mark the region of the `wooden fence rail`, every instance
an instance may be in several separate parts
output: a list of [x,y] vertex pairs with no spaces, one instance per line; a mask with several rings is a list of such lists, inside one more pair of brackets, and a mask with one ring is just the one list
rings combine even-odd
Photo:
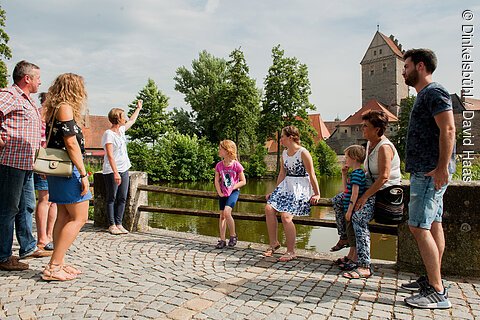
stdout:
[[[182,196],[186,196],[199,198],[218,199],[217,193],[210,191],[192,190],[159,186],[145,185],[139,185],[136,190],[158,193],[163,193]],[[214,217],[218,218],[219,212],[215,211],[191,209],[159,207],[155,206],[142,205],[138,206],[138,211],[165,213],[194,216],[210,217]],[[307,216],[305,217],[294,217],[295,224],[336,228],[336,224],[334,220],[328,219],[320,219]],[[232,215],[235,219],[242,220],[261,221],[265,221],[265,215],[256,213],[238,212],[233,211]],[[397,235],[397,227],[372,223],[371,222],[370,227],[371,232],[392,235]],[[238,201],[260,203],[267,203],[264,195],[240,194]],[[321,198],[317,206],[327,206],[332,207],[332,203],[331,199],[325,198]],[[281,221],[280,215],[277,220]]]

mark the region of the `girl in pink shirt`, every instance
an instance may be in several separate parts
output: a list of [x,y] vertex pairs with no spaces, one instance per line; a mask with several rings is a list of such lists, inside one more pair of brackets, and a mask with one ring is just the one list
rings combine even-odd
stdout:
[[238,237],[235,230],[235,223],[231,214],[233,208],[238,200],[239,194],[239,189],[246,184],[246,179],[244,174],[242,165],[236,159],[237,149],[235,143],[230,140],[224,140],[220,142],[219,149],[219,155],[222,159],[222,161],[218,162],[215,168],[215,179],[214,184],[219,197],[220,216],[219,221],[220,239],[215,247],[218,249],[222,249],[226,247],[226,229],[228,225],[230,236],[228,244],[229,248],[235,246],[238,240]]

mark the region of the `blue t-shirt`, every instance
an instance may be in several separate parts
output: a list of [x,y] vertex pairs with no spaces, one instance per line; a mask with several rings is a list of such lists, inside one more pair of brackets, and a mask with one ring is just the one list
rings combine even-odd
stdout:
[[346,188],[343,195],[342,201],[344,208],[344,212],[346,213],[348,209],[352,193],[352,189],[354,184],[359,186],[359,192],[357,200],[360,196],[362,196],[365,191],[366,187],[366,177],[365,172],[361,169],[356,169],[351,172],[348,177],[346,184]]
[[[406,171],[411,173],[424,172],[429,172],[437,167],[439,156],[439,143],[440,131],[435,121],[434,116],[445,111],[452,110],[452,102],[449,94],[444,87],[434,81],[425,87],[418,93],[410,115],[407,137],[406,150]],[[448,167],[449,173],[455,173],[455,146]]]

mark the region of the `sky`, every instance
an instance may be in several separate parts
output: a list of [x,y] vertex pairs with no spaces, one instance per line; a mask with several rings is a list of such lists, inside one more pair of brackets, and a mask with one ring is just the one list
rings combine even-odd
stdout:
[[[10,74],[17,62],[24,59],[40,66],[42,75],[41,91],[46,91],[57,75],[67,72],[78,73],[84,77],[87,85],[89,114],[105,116],[112,107],[126,108],[147,83],[148,78],[153,79],[161,91],[169,97],[169,111],[175,107],[190,110],[181,93],[175,91],[174,75],[178,67],[184,66],[191,70],[191,62],[198,57],[200,51],[205,50],[217,57],[228,59],[228,54],[238,47],[243,51],[250,70],[250,76],[256,80],[257,87],[263,88],[264,80],[272,63],[271,49],[279,43],[287,56],[294,56],[308,67],[312,93],[310,99],[324,120],[344,119],[361,107],[361,75],[360,62],[377,29],[387,36],[393,34],[406,49],[424,47],[435,51],[440,62],[433,78],[442,84],[452,93],[460,93],[462,77],[461,73],[462,25],[474,25],[473,60],[480,57],[480,43],[475,37],[480,38],[480,3],[476,0],[377,1],[261,0],[224,1],[220,0],[95,0],[9,0],[0,2],[7,15],[5,30],[10,37],[9,45],[14,55],[7,63]],[[473,89],[474,97],[480,97],[480,63],[477,72],[473,63],[473,78],[478,87]],[[472,20],[466,21],[461,14],[468,9],[474,14]]]

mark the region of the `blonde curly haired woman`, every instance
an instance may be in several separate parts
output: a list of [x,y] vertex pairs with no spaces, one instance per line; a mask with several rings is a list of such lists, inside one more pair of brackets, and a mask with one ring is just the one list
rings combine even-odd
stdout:
[[50,201],[57,204],[58,212],[53,234],[54,250],[49,263],[43,271],[42,278],[48,281],[55,280],[59,281],[74,280],[81,272],[78,268],[65,264],[65,254],[75,239],[88,218],[89,199],[93,198],[89,190],[89,183],[87,173],[83,161],[83,156],[85,152],[83,135],[79,126],[82,122],[81,114],[87,97],[83,77],[72,73],[66,73],[57,77],[48,91],[45,103],[47,127],[46,128],[47,136],[53,123],[53,130],[47,146],[51,148],[66,149],[74,165],[72,177],[64,177],[48,176]]

